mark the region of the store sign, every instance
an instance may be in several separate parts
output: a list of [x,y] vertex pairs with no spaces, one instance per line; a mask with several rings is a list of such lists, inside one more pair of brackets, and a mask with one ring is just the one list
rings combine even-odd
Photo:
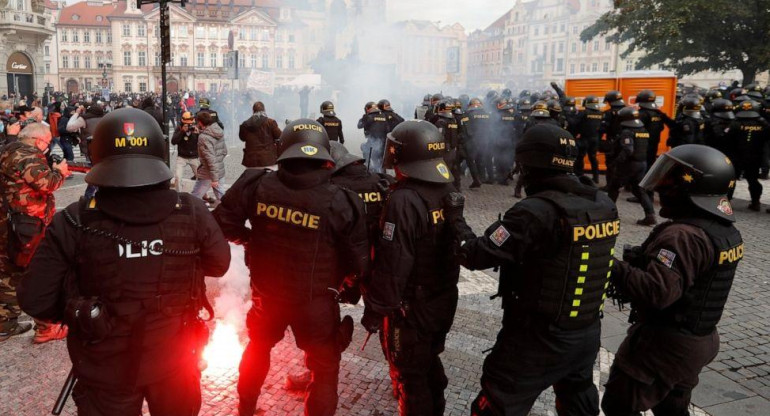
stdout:
[[33,72],[32,65],[28,57],[22,53],[18,52],[14,52],[8,59],[6,68],[7,72],[11,73],[32,74]]

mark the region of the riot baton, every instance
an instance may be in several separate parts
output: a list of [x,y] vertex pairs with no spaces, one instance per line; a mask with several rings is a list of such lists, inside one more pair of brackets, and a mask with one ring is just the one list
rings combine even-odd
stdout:
[[71,369],[59,395],[51,412],[51,414],[56,415],[60,415],[68,398],[71,394],[77,379],[72,369]]
[[360,351],[364,351],[365,348],[372,334],[372,332],[368,332],[367,330],[367,335],[363,344],[360,350]]

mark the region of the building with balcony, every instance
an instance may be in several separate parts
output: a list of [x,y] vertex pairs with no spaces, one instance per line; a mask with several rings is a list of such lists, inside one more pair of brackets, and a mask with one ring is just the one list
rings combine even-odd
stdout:
[[49,9],[52,5],[43,0],[0,0],[0,95],[15,93],[19,96],[31,96],[34,92],[42,96],[45,86],[44,44],[56,32],[52,23],[52,16]]

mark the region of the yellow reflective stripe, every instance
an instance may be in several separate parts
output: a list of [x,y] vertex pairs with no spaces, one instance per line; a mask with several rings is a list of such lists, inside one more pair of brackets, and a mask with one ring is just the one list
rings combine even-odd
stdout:
[[571,311],[569,316],[572,317],[577,317],[578,315],[578,311]]
[[580,265],[579,270],[581,272],[586,272],[588,270],[588,266],[586,265]]
[[582,253],[581,258],[581,260],[588,260],[589,258],[589,253],[585,252],[587,253]]
[[613,255],[615,254],[615,249],[613,248],[611,248],[610,254]]
[[579,276],[577,282],[579,283],[577,284],[581,284],[585,283],[586,278],[583,276]]
[[575,307],[579,307],[581,302],[580,300],[573,300],[572,306]]
[[576,288],[575,291],[575,295],[579,296],[583,294],[583,288]]
[[611,275],[611,271],[608,271],[606,275],[607,278],[609,279]]
[[93,198],[89,201],[89,205],[88,207],[92,209],[96,207],[96,202],[95,198]]
[[614,263],[614,260],[610,260],[609,262],[609,266],[612,267]]

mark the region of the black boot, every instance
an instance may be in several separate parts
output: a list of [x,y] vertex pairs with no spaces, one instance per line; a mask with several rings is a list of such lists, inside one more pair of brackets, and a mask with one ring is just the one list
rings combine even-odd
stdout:
[[761,203],[758,201],[753,201],[749,204],[748,209],[752,211],[759,212],[761,209]]
[[637,225],[649,226],[653,226],[657,224],[656,218],[654,214],[646,214],[644,218],[640,220],[636,221]]

